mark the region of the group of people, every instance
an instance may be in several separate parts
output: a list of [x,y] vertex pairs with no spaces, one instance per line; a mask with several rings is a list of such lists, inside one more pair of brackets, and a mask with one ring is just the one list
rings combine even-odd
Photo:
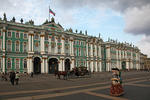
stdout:
[[117,68],[112,68],[112,78],[111,79],[112,83],[111,81],[110,95],[115,96],[120,96],[124,94],[124,91],[122,86],[122,82],[121,71]]
[[13,71],[12,70],[9,74],[5,73],[2,73],[1,77],[3,81],[4,80],[7,81],[8,80],[7,76],[9,75],[9,78],[12,85],[14,85],[16,83],[17,86],[19,82],[19,76],[20,78],[19,73],[20,72],[16,72],[16,73]]

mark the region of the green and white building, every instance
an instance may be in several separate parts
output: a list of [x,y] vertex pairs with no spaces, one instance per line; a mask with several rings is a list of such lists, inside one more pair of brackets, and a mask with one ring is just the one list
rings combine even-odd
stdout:
[[71,28],[66,31],[60,24],[56,24],[53,17],[50,22],[46,21],[43,25],[34,25],[34,23],[31,19],[29,22],[23,23],[23,20],[21,20],[21,23],[15,22],[15,17],[11,21],[7,21],[6,15],[4,15],[4,19],[0,19],[0,72],[8,72],[12,70],[17,71],[21,73],[27,72],[28,73],[34,72],[35,73],[54,73],[55,70],[63,71],[70,70],[75,67],[85,67],[92,72],[110,71],[112,67],[117,67],[120,69],[140,69],[140,51],[138,48],[128,44],[129,43],[119,43],[115,41],[111,40],[105,42],[99,37],[88,36],[86,31],[83,35],[82,31],[78,32],[73,32]]

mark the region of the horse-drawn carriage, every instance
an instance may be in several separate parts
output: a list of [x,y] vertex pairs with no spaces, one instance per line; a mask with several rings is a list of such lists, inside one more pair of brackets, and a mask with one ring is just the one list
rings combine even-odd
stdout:
[[91,76],[90,70],[89,72],[87,69],[87,67],[76,67],[71,70],[63,71],[59,71],[55,72],[55,76],[59,76],[58,77],[60,80],[62,75],[64,79],[73,78],[78,77],[89,76],[87,77]]

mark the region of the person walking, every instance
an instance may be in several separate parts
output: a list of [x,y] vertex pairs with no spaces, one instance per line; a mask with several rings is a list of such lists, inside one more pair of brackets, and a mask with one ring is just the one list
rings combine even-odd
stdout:
[[12,71],[11,73],[10,71],[10,76],[9,76],[11,84],[14,85],[14,83],[16,75],[14,71]]
[[16,76],[15,79],[16,85],[18,85],[19,79],[20,75],[19,77],[19,72],[16,72]]

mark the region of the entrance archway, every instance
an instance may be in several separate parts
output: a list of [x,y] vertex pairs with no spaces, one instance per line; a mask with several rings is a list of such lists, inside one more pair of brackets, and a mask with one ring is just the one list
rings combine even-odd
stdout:
[[35,57],[34,60],[34,66],[33,71],[34,69],[34,74],[40,74],[41,72],[41,59],[39,57]]
[[70,59],[65,59],[65,71],[71,70],[70,69]]
[[126,62],[124,61],[122,61],[122,70],[125,70],[126,68]]
[[49,68],[48,71],[49,69],[49,74],[54,74],[57,70],[58,72],[58,60],[55,58],[51,58],[50,60],[49,58],[48,67]]

